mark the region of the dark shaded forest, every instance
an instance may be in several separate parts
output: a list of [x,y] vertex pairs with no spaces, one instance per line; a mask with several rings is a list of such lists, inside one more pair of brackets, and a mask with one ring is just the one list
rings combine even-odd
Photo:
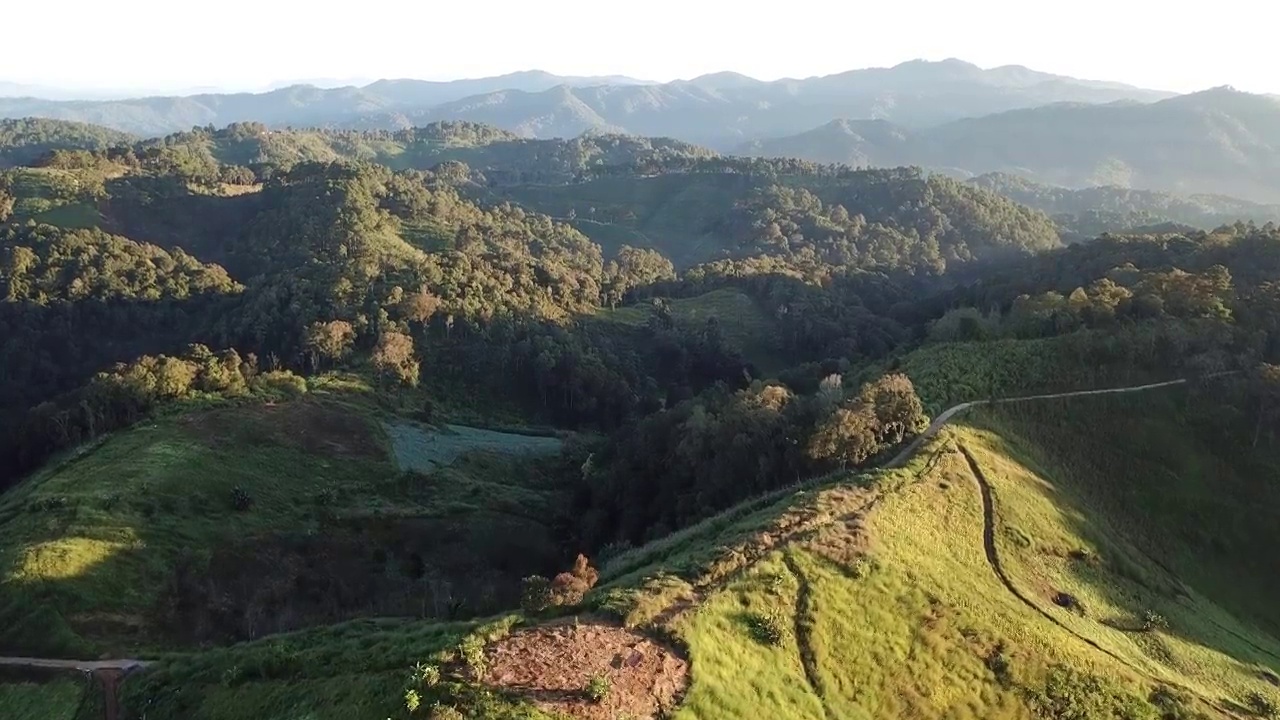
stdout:
[[[274,133],[250,123],[107,147],[108,136],[68,134],[78,128],[35,123],[14,136],[13,147],[43,147],[43,154],[0,175],[0,334],[3,484],[10,485],[59,451],[138,421],[170,401],[199,396],[279,395],[308,376],[340,368],[367,372],[385,392],[420,386],[439,401],[502,402],[533,422],[587,432],[564,452],[574,469],[575,545],[590,548],[644,542],[750,497],[821,472],[871,463],[923,427],[925,407],[899,363],[913,349],[938,343],[1061,338],[1078,361],[1120,375],[1162,377],[1243,369],[1238,421],[1267,438],[1280,412],[1273,363],[1280,362],[1280,230],[1239,223],[1213,230],[1104,236],[1066,246],[1050,217],[987,190],[911,169],[861,170],[786,160],[722,158],[676,142],[607,136],[528,142],[480,125],[447,124],[396,132]],[[743,297],[749,310],[689,317],[680,309],[708,297]],[[379,164],[389,144],[398,148],[399,163]],[[1050,373],[1063,354],[1043,359]]]

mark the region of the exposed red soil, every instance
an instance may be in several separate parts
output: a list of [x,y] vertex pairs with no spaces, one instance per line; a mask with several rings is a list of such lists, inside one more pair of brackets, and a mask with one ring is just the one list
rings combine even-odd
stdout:
[[118,689],[120,680],[123,676],[123,671],[116,669],[98,669],[92,674],[101,686],[104,694],[104,720],[117,720],[119,716],[119,708]]
[[208,445],[219,446],[246,442],[271,444],[300,448],[310,453],[342,457],[363,457],[380,458],[385,456],[385,450],[378,442],[366,419],[357,413],[326,407],[311,401],[302,400],[277,404],[248,405],[231,408],[223,408],[186,415],[179,422]]
[[[489,669],[486,684],[519,694],[549,713],[558,713],[585,720],[611,720],[622,717],[655,718],[675,707],[688,684],[688,663],[673,650],[637,632],[597,620],[578,624],[571,622],[550,624],[517,631],[493,644],[488,650]],[[607,678],[610,686],[607,696],[598,703],[588,699],[583,691],[597,673]]]

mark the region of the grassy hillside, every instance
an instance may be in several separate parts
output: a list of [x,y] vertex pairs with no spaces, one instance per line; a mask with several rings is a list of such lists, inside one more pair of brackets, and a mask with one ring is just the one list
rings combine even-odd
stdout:
[[[978,411],[928,444],[902,469],[826,479],[759,499],[656,542],[618,555],[605,566],[595,601],[606,615],[575,620],[592,626],[611,617],[672,640],[690,659],[689,687],[674,718],[1055,718],[1080,720],[1267,716],[1280,694],[1280,641],[1276,632],[1274,558],[1254,550],[1275,544],[1278,489],[1270,482],[1280,451],[1270,447],[1228,455],[1202,424],[1203,395],[1180,389]],[[368,620],[168,662],[127,685],[134,708],[147,697],[158,701],[147,717],[229,718],[249,707],[265,718],[409,717],[403,702],[404,669],[421,658],[445,664],[467,627]],[[537,685],[516,687],[490,675],[484,692],[448,696],[473,717],[525,717],[509,703],[548,701]],[[599,717],[585,704],[574,707],[576,717]],[[489,637],[506,636],[511,617]],[[571,654],[548,659],[572,665]]]
[[[715,318],[728,346],[742,353],[745,358],[761,368],[772,369],[778,366],[777,322],[765,314],[756,301],[738,290],[726,288],[690,298],[681,298],[666,300],[672,316],[676,323],[693,330],[704,329],[709,319]],[[601,308],[591,320],[605,324],[613,324],[631,327],[644,326],[655,313],[654,306],[646,301],[613,309]]]
[[[382,422],[404,423],[357,380],[320,379],[302,398],[280,403],[190,405],[79,450],[25,481],[0,500],[0,615],[4,620],[0,648],[11,653],[83,656],[136,653],[245,638],[363,615],[468,616],[513,603],[522,574],[552,571],[564,561],[550,526],[558,492],[527,453],[508,456],[492,432],[468,446],[454,429],[449,457],[414,473],[398,467]],[[415,430],[430,443],[431,428]]]
[[102,717],[101,690],[75,672],[32,671],[9,668],[0,668],[0,707],[6,720],[94,720]]

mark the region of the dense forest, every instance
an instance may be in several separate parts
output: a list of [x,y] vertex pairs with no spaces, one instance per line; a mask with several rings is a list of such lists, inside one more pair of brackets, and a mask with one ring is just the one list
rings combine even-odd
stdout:
[[[831,466],[864,463],[915,426],[910,383],[858,386],[854,379],[923,341],[1076,336],[1089,362],[1150,373],[1247,367],[1277,358],[1268,268],[1276,264],[1277,233],[1271,226],[1235,225],[1208,232],[1106,237],[1064,248],[1051,219],[982,188],[909,169],[864,171],[792,161],[723,158],[674,142],[601,136],[568,141],[526,141],[479,125],[449,124],[392,133],[274,133],[259,125],[242,124],[103,149],[95,136],[0,175],[8,211],[0,285],[4,290],[6,463],[9,483],[63,447],[135,420],[168,398],[245,391],[260,371],[306,373],[368,363],[386,382],[503,396],[543,423],[594,430],[617,438],[593,450],[590,489],[579,497],[590,544],[643,541],[745,497]],[[759,316],[780,329],[763,349],[735,341],[731,318],[712,316],[691,324],[673,311],[673,304],[724,290],[747,296]],[[728,442],[778,448],[769,459],[751,458],[752,469],[699,464],[722,461],[698,449]],[[376,163],[391,147],[429,167],[395,169]],[[484,153],[474,170],[445,151]],[[637,323],[610,322],[614,307],[639,314]],[[662,474],[674,452],[690,475]],[[656,472],[672,489],[653,494]]]

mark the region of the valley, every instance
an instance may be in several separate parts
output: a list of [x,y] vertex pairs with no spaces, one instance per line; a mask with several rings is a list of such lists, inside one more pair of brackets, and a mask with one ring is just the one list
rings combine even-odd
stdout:
[[1228,89],[1178,95],[1003,66],[918,61],[888,68],[765,83],[727,72],[667,83],[530,73],[459,82],[379,81],[365,87],[76,102],[0,98],[0,149],[0,718],[7,720],[594,720],[849,719],[1188,720],[1280,717],[1280,526],[1280,200],[1272,166],[1273,100]]

